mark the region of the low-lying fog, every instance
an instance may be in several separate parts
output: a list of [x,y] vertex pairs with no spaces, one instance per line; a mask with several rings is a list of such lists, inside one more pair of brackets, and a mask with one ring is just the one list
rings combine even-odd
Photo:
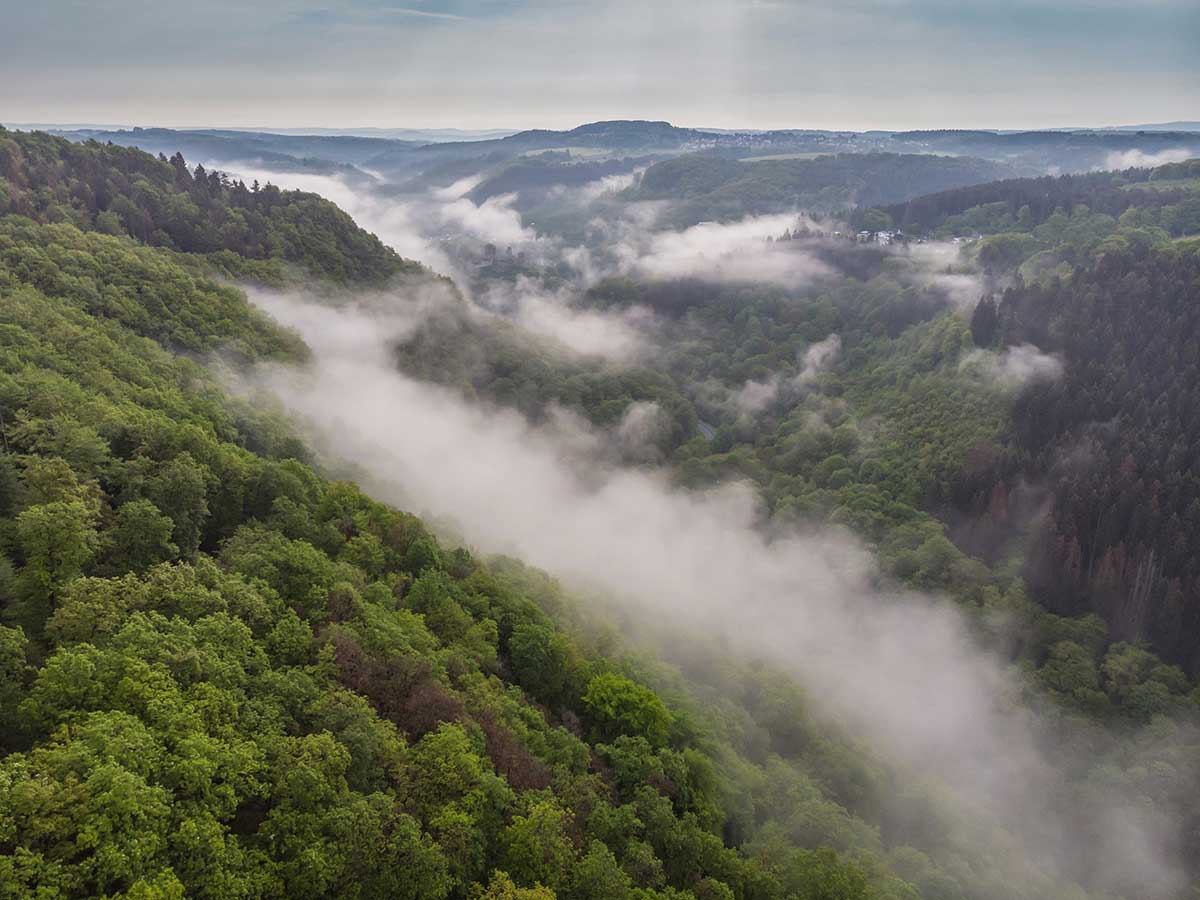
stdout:
[[1089,844],[1081,847],[1072,834],[1079,810],[1064,809],[1061,777],[1038,747],[1037,728],[1016,702],[1017,687],[996,660],[976,649],[958,612],[947,600],[880,588],[873,560],[849,535],[834,531],[768,534],[751,490],[738,484],[705,494],[675,490],[656,472],[602,464],[604,445],[620,436],[591,430],[567,417],[536,428],[517,413],[463,400],[456,392],[404,377],[395,368],[390,341],[415,325],[411,315],[379,303],[332,308],[294,296],[260,293],[254,302],[305,337],[316,357],[307,369],[270,368],[259,372],[256,385],[278,396],[330,458],[355,464],[374,493],[398,505],[450,519],[471,544],[485,551],[511,554],[560,576],[569,586],[605,593],[650,627],[674,624],[723,636],[734,651],[771,659],[794,673],[827,713],[869,737],[895,761],[952,786],[966,807],[1007,830],[1034,869],[1083,855],[1097,880],[1142,884],[1148,897],[1173,887],[1177,876],[1169,861],[1173,826],[1151,808],[1115,801],[1089,807]]
[[[242,389],[270,391],[300,420],[334,465],[348,462],[380,498],[453,523],[469,543],[486,552],[508,553],[547,570],[573,587],[610,596],[647,628],[681,624],[723,637],[734,651],[771,660],[793,672],[825,712],[868,738],[898,765],[947,784],[993,841],[1012,842],[1017,880],[1040,870],[1122,887],[1136,885],[1141,896],[1167,896],[1182,882],[1171,857],[1176,824],[1136,798],[1089,799],[1085,809],[1043,746],[1043,730],[1016,699],[1020,688],[1001,662],[977,649],[958,610],[949,601],[886,587],[869,553],[846,533],[830,529],[780,533],[767,527],[752,489],[738,484],[701,494],[673,488],[662,472],[612,465],[611,444],[636,440],[657,410],[633,409],[612,432],[599,432],[564,413],[537,427],[519,415],[400,374],[391,348],[432,308],[450,300],[399,292],[330,307],[297,294],[255,293],[251,299],[277,320],[301,333],[315,353],[307,368],[264,367]],[[835,274],[800,242],[769,242],[797,221],[796,215],[658,233],[645,209],[596,224],[613,240],[608,248],[571,247],[526,228],[508,197],[470,201],[473,179],[396,201],[357,192],[334,178],[238,173],[316,191],[335,201],[397,251],[465,281],[459,262],[433,235],[442,230],[566,263],[576,280],[550,290],[531,280],[489,287],[472,299],[485,314],[503,314],[530,330],[600,357],[625,361],[654,350],[645,310],[614,314],[579,310],[569,297],[604,275],[682,276],[793,285]],[[1027,345],[1002,356],[976,355],[965,369],[1001,381],[1055,375],[1060,362]],[[979,297],[975,276],[945,275],[946,248],[925,248],[929,278],[959,278],[945,288],[949,300],[968,306]],[[799,379],[811,379],[836,357],[840,340],[833,334],[805,357]],[[747,405],[799,385],[775,381],[743,386]],[[591,185],[581,204],[605,192]]]

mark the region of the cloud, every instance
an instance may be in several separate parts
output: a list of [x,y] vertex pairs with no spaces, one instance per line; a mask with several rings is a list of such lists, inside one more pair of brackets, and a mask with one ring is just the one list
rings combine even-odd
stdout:
[[463,197],[485,180],[483,174],[475,174],[458,180],[446,187],[433,189],[431,193],[435,199],[447,202],[453,201]]
[[502,249],[530,247],[544,253],[550,251],[549,242],[540,240],[535,232],[522,224],[520,213],[511,207],[516,195],[509,194],[493,197],[478,205],[465,195],[483,179],[480,175],[467,176],[448,186],[414,194],[389,195],[379,190],[385,186],[379,181],[373,189],[351,184],[343,177],[263,170],[251,164],[236,163],[215,163],[210,166],[247,181],[270,182],[282,188],[316,193],[335,203],[364,228],[374,234],[403,257],[421,262],[437,272],[453,277],[465,291],[471,281],[463,263],[452,251],[451,240],[465,238],[482,244],[491,242]]
[[739,411],[749,414],[755,414],[764,410],[775,400],[779,393],[779,379],[776,375],[763,380],[747,380],[733,397],[733,401]]
[[283,189],[305,191],[315,193],[333,202],[350,215],[358,225],[373,233],[384,243],[403,257],[421,262],[441,274],[456,275],[458,269],[449,256],[430,236],[430,221],[420,200],[399,200],[351,186],[341,177],[264,170],[247,164],[235,163],[213,163],[210,167],[224,171],[247,182],[257,180],[261,183],[272,183]]
[[384,5],[378,8],[380,13],[399,16],[411,16],[456,21],[467,21],[468,17],[454,13],[424,10],[416,8]]
[[665,435],[669,426],[669,418],[656,402],[648,401],[637,401],[628,405],[616,429],[616,437],[622,457],[636,461],[654,461],[661,457],[659,443]]
[[1102,168],[1108,170],[1121,170],[1132,167],[1139,168],[1151,168],[1171,163],[1181,162],[1196,156],[1195,152],[1186,148],[1173,148],[1154,153],[1147,153],[1140,150],[1133,150],[1110,153],[1106,158]]
[[931,241],[918,244],[910,244],[906,251],[916,266],[916,279],[918,283],[934,288],[944,294],[949,302],[961,310],[972,310],[987,290],[984,277],[967,265],[963,258],[961,245],[946,241]]
[[493,281],[477,301],[486,309],[502,314],[530,333],[548,338],[582,356],[599,357],[616,363],[630,363],[643,356],[649,345],[649,335],[656,326],[653,313],[642,307],[636,306],[609,313],[572,305],[570,291],[547,291],[530,278],[519,277],[514,285]]
[[608,175],[584,184],[571,193],[578,202],[588,204],[607,194],[613,194],[624,190],[634,185],[644,169],[638,169],[633,172]]
[[1000,352],[977,349],[968,354],[959,365],[961,370],[979,375],[1007,389],[1015,389],[1035,380],[1054,380],[1062,376],[1064,369],[1063,361],[1059,356],[1045,353],[1033,344],[1026,343],[1006,348]]
[[435,213],[443,224],[450,226],[471,237],[503,247],[534,243],[537,239],[536,233],[522,224],[520,213],[511,207],[517,198],[517,194],[505,194],[489,198],[479,205],[464,196],[434,208]]
[[[869,552],[841,531],[775,532],[766,529],[758,497],[741,484],[701,493],[674,489],[663,472],[598,465],[587,456],[595,438],[570,416],[539,428],[512,411],[466,402],[456,392],[411,380],[394,370],[390,350],[392,332],[407,329],[423,299],[329,309],[279,295],[262,295],[257,300],[268,313],[301,333],[315,352],[310,369],[264,368],[256,380],[300,419],[331,460],[353,463],[374,494],[416,510],[433,510],[483,550],[510,553],[551,572],[574,588],[601,592],[649,627],[679,626],[721,635],[733,652],[769,659],[793,672],[827,713],[883,747],[892,763],[945,785],[986,838],[1014,848],[1014,880],[1079,854],[1083,868],[1120,878],[1147,897],[1177,888],[1169,858],[1176,827],[1149,804],[1122,805],[1115,796],[1088,794],[1088,840],[1073,838],[1081,802],[1038,745],[1039,727],[1013,698],[1020,692],[1003,665],[977,648],[959,611],[946,601],[885,587]],[[645,407],[628,410],[617,431],[631,440],[644,434],[655,413]]]
[[833,274],[833,270],[805,248],[802,242],[776,242],[768,241],[793,227],[798,219],[795,214],[748,217],[730,224],[702,223],[683,230],[640,235],[619,250],[625,269],[652,278],[700,278],[724,282],[759,282],[791,287]]
[[812,345],[804,353],[802,370],[795,378],[793,383],[797,386],[806,385],[816,380],[819,375],[830,368],[841,350],[842,345],[840,336],[836,334],[831,334],[823,340]]
[[796,401],[835,360],[841,348],[840,335],[832,334],[808,347],[800,360],[801,370],[793,376],[786,379],[779,374],[773,374],[765,378],[747,380],[737,391],[729,391],[717,382],[711,381],[700,387],[699,396],[705,405],[729,408],[736,415],[751,417],[758,415],[779,400]]
[[[1131,29],[1128,8],[1108,1],[1079,16],[1080,3],[1022,4],[1020,15],[1001,5],[931,2],[748,3],[743,0],[581,4],[533,0],[419,5],[412,0],[404,8],[474,18],[470,22],[380,11],[378,3],[328,3],[306,20],[294,0],[262,0],[248,17],[245,4],[216,0],[201,17],[180,0],[24,4],[0,32],[0,86],[14,85],[5,98],[6,115],[15,120],[129,121],[141,124],[224,125],[389,124],[399,116],[422,125],[564,127],[607,117],[671,118],[686,124],[738,127],[1016,127],[1179,119],[1195,106],[1195,4],[1182,0],[1143,5]],[[40,78],[23,77],[37,65]]]

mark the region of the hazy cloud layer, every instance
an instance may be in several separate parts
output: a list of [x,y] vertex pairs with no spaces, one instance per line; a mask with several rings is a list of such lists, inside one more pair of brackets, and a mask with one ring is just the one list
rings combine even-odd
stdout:
[[833,270],[806,249],[801,242],[772,242],[768,241],[794,226],[797,220],[795,213],[748,217],[733,223],[702,223],[680,231],[640,233],[617,250],[623,264],[628,270],[647,277],[667,279],[689,277],[728,282],[750,281],[795,286],[819,277],[833,274]]
[[808,347],[799,361],[800,371],[790,377],[774,374],[762,379],[749,379],[735,391],[729,391],[717,382],[712,381],[698,387],[698,396],[702,403],[710,407],[722,407],[736,415],[751,417],[758,415],[779,400],[790,401],[798,400],[833,363],[841,349],[840,335],[832,334],[826,338]]
[[[332,176],[270,171],[243,164],[214,164],[210,166],[248,182],[272,183],[283,189],[305,191],[315,193],[333,202],[355,219],[357,224],[373,234],[403,257],[419,261],[442,274],[455,275],[456,269],[446,253],[429,234],[429,220],[422,216],[422,204],[418,201],[399,201],[350,186],[344,179]],[[458,200],[457,196],[435,201],[431,195],[427,205],[441,208]]]
[[963,262],[961,245],[946,241],[931,241],[925,243],[909,245],[908,251],[917,267],[918,281],[941,291],[954,306],[967,311],[972,310],[986,291],[984,277]]
[[841,337],[837,334],[831,334],[826,338],[810,346],[804,353],[802,370],[796,377],[795,382],[797,386],[809,384],[831,367],[841,350]]
[[480,180],[479,176],[464,178],[449,186],[411,195],[389,196],[349,184],[341,177],[264,170],[252,166],[235,163],[211,165],[246,181],[271,182],[282,188],[313,192],[331,200],[353,217],[360,226],[373,233],[403,257],[421,262],[439,273],[452,276],[465,288],[467,280],[448,250],[447,240],[467,238],[481,244],[493,243],[503,250],[508,247],[539,246],[537,235],[522,224],[521,215],[511,207],[516,195],[501,195],[477,204],[465,196]]
[[547,291],[530,278],[520,277],[513,285],[494,281],[477,300],[483,307],[506,316],[528,332],[548,338],[580,355],[598,357],[621,363],[631,362],[642,356],[648,347],[648,335],[656,328],[653,313],[641,307],[633,307],[608,313],[572,305],[570,291]]

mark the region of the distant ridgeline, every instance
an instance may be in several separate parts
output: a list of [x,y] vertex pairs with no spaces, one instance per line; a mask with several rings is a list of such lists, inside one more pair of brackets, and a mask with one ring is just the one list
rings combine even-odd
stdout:
[[384,173],[390,180],[465,165],[469,175],[506,162],[557,154],[575,162],[639,155],[659,161],[694,152],[736,161],[843,154],[885,154],[972,157],[1005,165],[1008,174],[1030,175],[1051,172],[1082,172],[1103,168],[1121,168],[1139,160],[1200,155],[1200,130],[1132,129],[1014,132],[975,130],[943,130],[900,132],[864,132],[794,129],[763,131],[718,131],[679,127],[660,121],[619,120],[588,123],[568,130],[533,129],[497,137],[442,141],[448,135],[424,135],[440,142],[428,143],[421,134],[400,132],[408,141],[380,135],[290,134],[240,130],[139,128],[112,130],[80,129],[55,132],[72,140],[109,142],[170,156],[179,151],[192,160],[248,164],[279,171],[296,171],[366,178],[365,171]]

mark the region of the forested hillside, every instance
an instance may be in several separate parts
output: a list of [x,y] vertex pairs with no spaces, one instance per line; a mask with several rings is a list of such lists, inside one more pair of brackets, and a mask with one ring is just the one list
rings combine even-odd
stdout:
[[181,155],[156,158],[140,150],[92,142],[78,144],[40,133],[0,132],[0,214],[18,215],[44,222],[69,222],[81,230],[128,235],[145,244],[199,254],[231,253],[228,262],[245,270],[242,260],[287,262],[337,282],[362,281],[381,282],[402,272],[419,270],[395,255],[373,236],[364,232],[340,209],[316,195],[233,181],[221,173],[189,168]]
[[1010,527],[1009,494],[1034,487],[1048,505],[1033,527],[1024,564],[1032,594],[1049,609],[1072,614],[1098,612],[1114,639],[1146,642],[1194,674],[1200,669],[1196,648],[1200,587],[1194,565],[1198,502],[1194,465],[1200,454],[1189,424],[1196,390],[1192,342],[1200,283],[1196,235],[1200,233],[1200,163],[1194,160],[1154,168],[1001,182],[938,193],[884,210],[906,229],[935,236],[984,235],[967,250],[1007,288],[981,302],[971,318],[974,341],[992,351],[1030,344],[1063,360],[1062,378],[1038,380],[1021,391],[1000,440],[1001,451],[965,470],[954,493],[976,522],[961,532],[965,547],[986,554],[997,552],[993,541]]
[[1068,612],[1094,610],[1102,615],[1114,635],[1127,640],[1146,640],[1193,672],[1200,668],[1200,572],[1196,567],[1200,529],[1200,438],[1191,414],[1200,401],[1200,365],[1195,344],[1200,286],[1200,254],[1154,250],[1106,254],[1094,266],[1077,270],[1067,279],[1010,288],[998,301],[995,340],[1002,345],[1030,342],[1067,360],[1063,379],[1030,386],[1015,406],[1010,440],[1026,473],[1042,480],[1052,500],[1027,565],[1032,589],[1049,607]]
[[[203,350],[238,342],[244,356],[294,358],[304,350],[203,272],[205,266],[116,237],[11,216],[3,220],[0,503],[3,688],[0,697],[0,897],[553,897],[672,897],[771,896],[836,882],[865,897],[882,877],[830,852],[790,850],[771,868],[726,848],[719,837],[733,790],[717,776],[713,743],[702,724],[560,630],[528,596],[558,607],[557,589],[515,569],[509,575],[439,546],[417,519],[375,503],[348,484],[326,482],[302,461],[307,454],[280,423],[228,398],[201,366],[163,347]],[[110,157],[102,185],[126,174]],[[155,160],[133,153],[134,164],[155,172]],[[330,239],[313,224],[305,238]],[[82,185],[64,165],[55,173]]]

